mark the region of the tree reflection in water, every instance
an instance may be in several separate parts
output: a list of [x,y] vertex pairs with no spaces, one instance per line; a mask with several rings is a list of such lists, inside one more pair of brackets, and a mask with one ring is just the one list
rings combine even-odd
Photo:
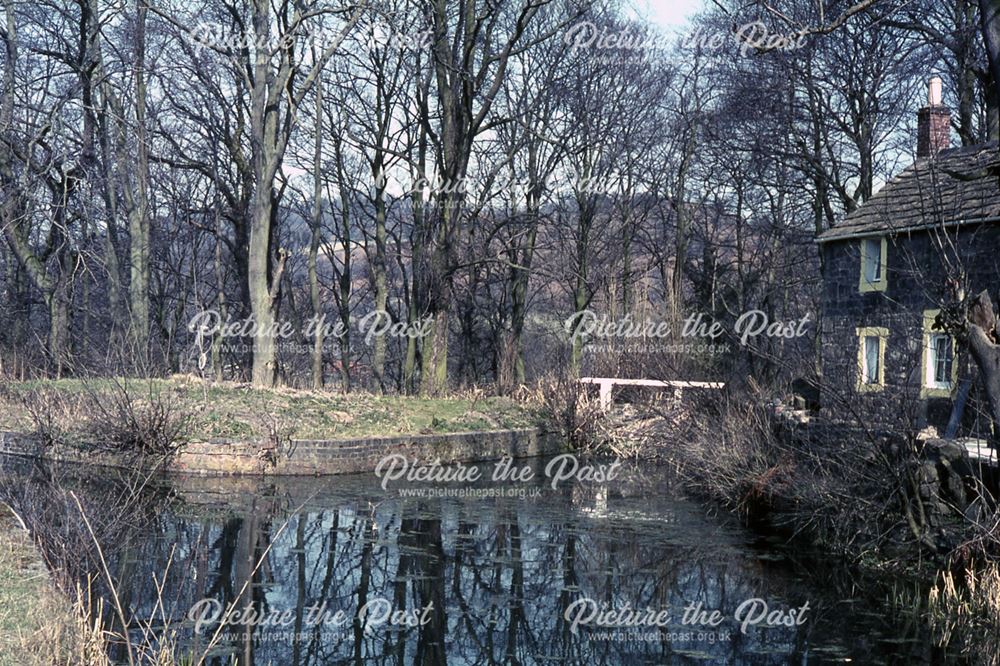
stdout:
[[[263,615],[288,612],[286,627],[229,627],[207,663],[220,666],[235,659],[243,665],[408,664],[619,664],[722,663],[784,664],[817,656],[841,657],[887,649],[878,640],[892,629],[884,622],[843,611],[860,605],[819,590],[784,566],[762,556],[741,529],[705,517],[698,505],[679,498],[655,471],[602,486],[550,490],[537,499],[403,499],[381,489],[375,479],[364,475],[327,480],[293,479],[271,482],[174,480],[153,494],[154,507],[123,536],[116,532],[106,545],[119,590],[136,618],[153,617],[157,602],[157,579],[162,580],[167,613],[184,646],[200,655],[216,629],[196,634],[187,612],[200,600],[207,598]],[[671,609],[672,624],[652,641],[632,630],[609,641],[603,629],[582,627],[576,634],[564,616],[567,607],[582,596],[611,607]],[[331,614],[342,608],[352,615],[367,603],[384,599],[396,610],[432,608],[422,625],[408,628],[367,627],[356,617],[341,628],[310,622],[309,610],[323,604]],[[790,608],[809,601],[812,609],[801,626],[740,631],[732,618],[739,603],[758,596],[773,607]],[[29,512],[41,505],[39,471],[18,471],[18,484],[4,484],[5,498]],[[717,628],[680,626],[683,607],[696,601],[728,618]],[[77,492],[99,507],[104,485],[76,480]],[[928,648],[915,644],[906,648],[912,658]]]

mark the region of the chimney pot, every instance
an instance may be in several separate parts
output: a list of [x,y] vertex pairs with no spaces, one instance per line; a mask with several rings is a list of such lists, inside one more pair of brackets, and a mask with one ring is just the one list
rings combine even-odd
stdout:
[[929,106],[940,106],[942,98],[942,79],[936,75],[929,79],[928,86],[928,102]]

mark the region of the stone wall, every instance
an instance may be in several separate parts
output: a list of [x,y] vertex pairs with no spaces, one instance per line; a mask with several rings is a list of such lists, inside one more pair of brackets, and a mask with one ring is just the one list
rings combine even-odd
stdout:
[[[522,429],[463,433],[385,437],[345,440],[293,440],[278,447],[258,442],[211,441],[185,444],[163,467],[168,472],[202,475],[330,475],[373,471],[385,454],[399,453],[426,463],[438,460],[443,464],[460,462],[467,463],[495,460],[505,457],[522,458],[557,454],[565,450],[565,444],[557,434],[534,429]],[[153,461],[103,452],[85,452],[68,447],[46,446],[28,435],[0,431],[0,454],[4,454],[90,465],[114,467],[154,466]]]
[[[921,231],[890,236],[887,253],[887,287],[885,291],[859,292],[860,240],[855,239],[825,243],[821,246],[824,262],[822,311],[820,331],[824,382],[822,401],[824,412],[832,417],[853,420],[857,417],[868,423],[895,429],[912,427],[920,430],[929,424],[943,430],[951,414],[952,398],[921,398],[924,311],[938,308],[945,299],[945,271],[935,237],[940,231]],[[969,276],[969,283],[974,292],[988,287],[994,293],[1000,277],[1000,226],[988,224],[968,228],[952,238],[956,248],[949,253],[959,258]],[[858,327],[880,327],[889,329],[884,367],[886,385],[881,391],[870,393],[857,391]],[[975,389],[977,370],[959,349],[959,375],[972,378],[974,388],[963,425],[973,435],[972,413],[978,400]]]

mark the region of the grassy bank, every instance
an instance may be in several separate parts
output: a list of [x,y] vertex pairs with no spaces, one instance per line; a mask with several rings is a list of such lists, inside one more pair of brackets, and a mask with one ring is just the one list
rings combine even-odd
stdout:
[[[75,594],[66,595],[56,585],[33,542],[5,505],[0,504],[0,666],[114,666],[108,655],[112,643],[121,644],[122,637],[102,628],[98,619],[102,612],[91,608],[86,600],[86,586],[76,588]],[[196,663],[192,659],[176,659],[174,645],[168,640],[157,644],[141,642],[132,646],[135,663],[169,666]]]
[[47,570],[29,538],[5,506],[0,503],[0,666],[47,666],[69,662],[69,654],[81,652],[73,646],[77,639],[77,625],[67,600],[63,598],[51,582]]
[[66,440],[86,439],[93,420],[127,422],[144,415],[164,422],[176,420],[185,440],[202,441],[214,439],[266,439],[276,437],[298,439],[342,439],[389,435],[428,434],[530,427],[541,423],[540,411],[506,398],[469,393],[446,398],[425,398],[405,396],[383,396],[360,392],[348,394],[286,389],[263,390],[232,383],[213,384],[190,378],[148,380],[68,380],[7,383],[0,392],[0,429],[25,432],[56,431]]

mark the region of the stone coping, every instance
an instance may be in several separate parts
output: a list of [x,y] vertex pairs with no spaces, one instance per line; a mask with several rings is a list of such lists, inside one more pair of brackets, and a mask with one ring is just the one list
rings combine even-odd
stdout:
[[220,476],[314,475],[321,476],[373,471],[385,455],[395,453],[426,462],[437,460],[443,464],[497,460],[504,457],[523,458],[558,454],[566,450],[561,436],[536,428],[373,437],[337,440],[292,440],[278,444],[262,441],[213,440],[183,444],[174,455],[166,459],[98,450],[88,451],[65,445],[46,445],[34,435],[0,430],[0,454],[91,466],[155,470],[159,468],[168,473]]

